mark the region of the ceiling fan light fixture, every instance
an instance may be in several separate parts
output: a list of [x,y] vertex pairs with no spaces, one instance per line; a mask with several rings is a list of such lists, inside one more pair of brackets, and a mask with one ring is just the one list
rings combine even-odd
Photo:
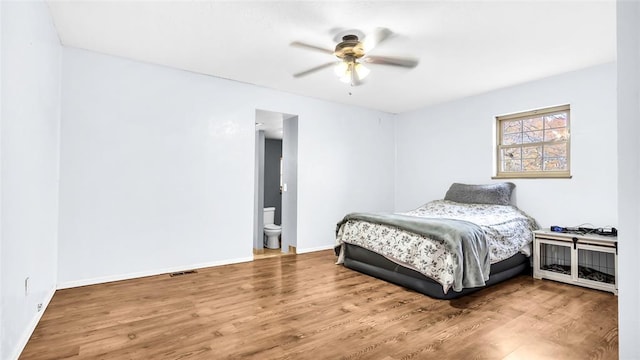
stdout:
[[348,84],[352,82],[351,74],[350,72],[341,77],[338,79],[342,82]]
[[370,72],[370,70],[362,64],[358,63],[355,63],[355,70],[360,80],[362,80],[368,76]]
[[336,75],[340,78],[344,77],[344,76],[350,72],[350,62],[340,61],[338,62],[337,62],[334,68],[334,71]]
[[336,74],[339,78],[341,82],[354,84],[358,83],[369,75],[370,70],[363,65],[355,61],[348,62],[342,61],[335,66],[334,70]]

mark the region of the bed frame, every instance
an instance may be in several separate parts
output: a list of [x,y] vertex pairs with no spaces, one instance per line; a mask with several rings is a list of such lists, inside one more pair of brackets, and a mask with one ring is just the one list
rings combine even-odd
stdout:
[[[442,285],[414,270],[409,269],[389,260],[383,256],[356,245],[342,243],[345,248],[344,257],[344,266],[362,273],[408,288],[437,299],[453,299],[482,289],[485,287],[473,288],[466,288],[459,292],[450,289],[446,295],[443,291]],[[518,252],[512,257],[491,265],[489,280],[485,282],[487,287],[503,281],[530,270],[530,263],[529,258]]]

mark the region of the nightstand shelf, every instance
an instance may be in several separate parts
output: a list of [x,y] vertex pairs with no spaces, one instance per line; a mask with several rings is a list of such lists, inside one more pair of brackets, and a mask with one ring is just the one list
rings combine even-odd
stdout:
[[585,235],[537,230],[534,234],[534,246],[533,277],[537,279],[548,279],[605,291],[609,291],[617,295],[617,283],[618,279],[617,266],[617,238],[605,236],[586,234]]

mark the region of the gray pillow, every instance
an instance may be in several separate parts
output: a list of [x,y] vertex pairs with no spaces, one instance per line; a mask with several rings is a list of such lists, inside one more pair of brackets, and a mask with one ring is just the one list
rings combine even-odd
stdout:
[[515,184],[508,182],[499,183],[482,185],[472,185],[456,183],[453,183],[447,192],[444,199],[451,201],[463,203],[495,204],[498,205],[510,205],[512,193],[515,186]]

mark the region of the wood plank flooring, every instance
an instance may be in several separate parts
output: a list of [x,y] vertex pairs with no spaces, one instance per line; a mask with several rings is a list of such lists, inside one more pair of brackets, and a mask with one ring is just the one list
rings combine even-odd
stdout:
[[263,259],[254,262],[201,269],[195,274],[171,277],[164,275],[57,291],[26,347],[20,359],[379,359],[387,360],[428,359],[613,359],[618,358],[617,297],[609,293],[543,280],[536,280],[524,275],[460,299],[450,301],[436,300],[334,264],[335,258],[331,250],[312,253]]

